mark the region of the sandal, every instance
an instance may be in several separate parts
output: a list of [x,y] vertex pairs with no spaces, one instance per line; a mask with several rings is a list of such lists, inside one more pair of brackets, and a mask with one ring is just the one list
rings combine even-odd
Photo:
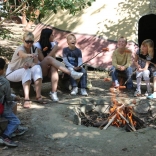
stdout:
[[30,108],[31,106],[31,102],[29,101],[24,101],[23,107],[26,108]]
[[37,101],[35,101],[41,104],[47,104],[47,100],[46,102],[42,97],[41,95],[40,97],[36,97],[36,98]]

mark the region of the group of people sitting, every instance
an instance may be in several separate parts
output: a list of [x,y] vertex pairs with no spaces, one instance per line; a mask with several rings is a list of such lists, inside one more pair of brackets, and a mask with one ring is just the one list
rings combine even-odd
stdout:
[[53,101],[58,101],[57,92],[57,87],[59,78],[58,73],[58,69],[67,74],[70,75],[70,79],[73,89],[71,93],[72,95],[76,95],[78,92],[77,83],[76,79],[80,79],[81,94],[87,96],[86,88],[87,80],[87,74],[84,68],[81,66],[82,62],[82,54],[80,49],[75,46],[76,42],[76,37],[72,34],[68,34],[67,39],[68,47],[63,49],[63,58],[64,64],[54,58],[58,47],[57,43],[54,40],[53,30],[48,28],[44,28],[41,32],[40,38],[38,42],[34,43],[34,35],[30,32],[26,32],[23,37],[23,45],[19,46],[15,51],[6,71],[6,77],[9,81],[13,82],[17,82],[22,81],[24,91],[25,99],[26,100],[23,106],[26,108],[30,108],[29,93],[31,81],[33,79],[35,87],[36,95],[36,99],[41,103],[46,102],[42,100],[41,91],[42,81],[43,77],[49,76],[51,79],[51,89],[50,96]]
[[[34,43],[34,35],[30,32],[24,33],[23,38],[23,44],[16,49],[6,71],[6,75],[4,76],[6,63],[4,59],[0,58],[0,103],[4,103],[4,111],[1,115],[7,119],[8,119],[8,123],[7,127],[4,132],[0,138],[0,143],[10,146],[18,146],[11,138],[17,135],[21,135],[25,133],[26,128],[20,126],[20,121],[15,114],[16,114],[16,111],[12,111],[17,109],[15,101],[19,101],[20,99],[17,95],[11,94],[11,90],[10,86],[9,81],[16,82],[22,82],[24,93],[24,98],[25,98],[23,106],[25,108],[30,108],[30,101],[29,92],[32,79],[34,82],[36,94],[36,100],[44,105],[45,102],[42,98],[41,94],[41,90],[42,82],[43,77],[48,76],[51,78],[51,89],[50,96],[53,101],[58,101],[57,92],[57,86],[59,78],[58,73],[58,69],[70,76],[70,80],[72,87],[71,95],[76,95],[78,92],[78,85],[76,80],[80,78],[80,93],[85,96],[89,95],[86,90],[87,80],[87,74],[86,70],[82,66],[82,54],[80,49],[75,46],[76,42],[76,38],[74,34],[68,34],[67,39],[68,47],[63,48],[63,60],[64,64],[56,60],[55,57],[58,46],[54,39],[53,30],[48,28],[44,28],[41,32],[40,38],[38,42]],[[132,75],[133,73],[131,66],[131,59],[132,51],[126,48],[127,39],[123,37],[119,37],[117,44],[117,49],[113,52],[112,59],[112,63],[111,74],[113,83],[115,88],[119,87],[118,72],[124,72],[127,78],[126,85],[127,90],[131,90],[133,87]],[[137,51],[134,63],[136,67],[137,88],[133,96],[137,96],[141,94],[141,80],[143,76],[147,86],[147,93],[150,94],[150,75],[152,71],[151,61],[154,55],[154,44],[151,39],[147,39],[142,42],[141,48]],[[154,93],[148,96],[149,99],[156,98],[156,79],[154,82]],[[156,76],[156,72],[153,72],[154,79]]]
[[[151,99],[156,98],[156,67],[155,69],[156,64],[153,63],[154,53],[154,43],[151,39],[147,39],[142,42],[141,46],[137,51],[135,55],[134,62],[135,67],[135,71],[133,71],[131,66],[132,64],[132,52],[128,49],[126,47],[127,43],[127,39],[123,37],[121,37],[118,39],[117,46],[118,48],[113,52],[112,59],[112,65],[113,65],[110,71],[112,78],[114,88],[118,88],[119,86],[118,74],[119,72],[123,72],[127,78],[126,85],[127,90],[132,90],[133,86],[132,76],[135,72],[136,76],[136,81],[137,85],[135,93],[134,91],[134,96],[136,97],[141,95],[141,85],[142,77],[145,82],[147,87],[147,91],[143,94],[148,97],[147,98]],[[151,92],[150,79],[150,78],[153,77],[154,89],[153,95]]]
[[17,117],[15,112],[12,111],[15,106],[14,101],[19,101],[20,99],[18,96],[11,94],[11,90],[10,86],[9,81],[14,82],[22,82],[24,93],[24,101],[23,108],[30,108],[30,96],[29,94],[31,82],[33,79],[36,93],[36,100],[40,103],[44,104],[46,103],[42,98],[41,93],[42,79],[47,76],[51,78],[51,89],[50,96],[53,101],[58,101],[57,92],[57,87],[59,78],[58,74],[58,70],[62,71],[70,76],[70,81],[73,88],[70,95],[76,95],[78,92],[78,88],[77,79],[79,79],[80,87],[80,93],[84,96],[89,96],[86,90],[87,82],[87,74],[86,70],[82,67],[82,54],[80,49],[75,46],[76,42],[76,38],[74,34],[68,34],[67,39],[68,47],[63,48],[63,58],[64,64],[54,58],[58,47],[57,43],[54,40],[53,30],[48,28],[44,28],[41,32],[40,38],[38,42],[34,43],[34,36],[32,32],[28,32],[24,33],[23,38],[23,44],[18,47],[15,51],[11,60],[6,70],[6,75],[4,76],[5,71],[5,67],[6,61],[2,58],[0,58],[0,102],[4,104],[4,111],[2,116],[8,119],[8,124],[6,129],[3,134],[0,138],[0,142],[9,146],[18,146],[11,138],[17,135],[22,135],[26,130],[22,127],[18,125],[20,125],[20,121]]

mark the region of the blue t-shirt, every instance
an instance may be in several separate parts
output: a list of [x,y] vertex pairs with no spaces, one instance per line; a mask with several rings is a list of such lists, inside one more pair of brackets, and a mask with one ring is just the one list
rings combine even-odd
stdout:
[[71,68],[76,67],[82,64],[82,54],[80,49],[76,48],[73,50],[69,49],[69,47],[67,47],[63,49],[63,60],[66,66],[69,67],[73,67]]

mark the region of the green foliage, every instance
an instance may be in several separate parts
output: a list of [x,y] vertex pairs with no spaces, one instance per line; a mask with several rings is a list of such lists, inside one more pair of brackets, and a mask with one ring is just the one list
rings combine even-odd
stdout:
[[[28,20],[36,21],[35,12],[37,10],[39,10],[40,13],[39,20],[45,16],[49,10],[53,11],[56,14],[58,10],[69,10],[69,14],[75,15],[78,12],[87,7],[91,6],[91,3],[95,1],[96,0],[7,0],[1,4],[0,9],[0,17],[2,17],[5,19],[3,20],[11,19],[12,16],[17,16],[25,14]],[[0,29],[0,37],[6,38],[9,35],[5,35],[9,33],[6,29],[4,31],[2,27],[2,29]],[[3,22],[4,21],[0,21],[0,26]]]
[[9,38],[10,38],[10,34],[12,34],[12,32],[5,28],[1,27],[0,28],[0,36],[2,39]]
[[[7,0],[7,1],[3,3],[3,17],[8,18],[11,16],[9,15],[19,15],[24,13],[22,12],[25,12],[27,16],[27,18],[32,20],[33,19],[35,18],[35,14],[32,13],[36,10],[39,10],[42,18],[43,17],[44,17],[49,9],[50,10],[51,10],[56,14],[59,9],[65,10],[69,10],[69,13],[75,15],[76,13],[89,6],[91,6],[91,3],[95,1],[96,0]],[[20,9],[19,6],[22,6]]]

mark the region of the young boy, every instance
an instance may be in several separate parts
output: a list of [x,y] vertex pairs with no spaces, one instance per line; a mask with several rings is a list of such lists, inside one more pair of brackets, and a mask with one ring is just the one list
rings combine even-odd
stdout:
[[11,140],[11,136],[12,137],[19,135],[21,135],[26,132],[25,131],[24,129],[19,129],[20,121],[17,117],[13,112],[13,108],[16,106],[16,102],[15,104],[14,100],[20,100],[20,98],[18,96],[11,94],[11,90],[9,82],[4,76],[5,68],[6,61],[2,58],[0,58],[0,102],[4,104],[4,111],[2,115],[2,117],[6,118],[8,120],[8,124],[4,132],[0,138],[0,143],[4,144],[8,146],[12,146],[14,147],[18,146],[18,144]]
[[[88,96],[88,93],[86,92],[87,78],[87,74],[86,70],[80,65],[83,63],[82,60],[82,54],[80,49],[79,49],[75,46],[76,42],[76,38],[74,34],[69,34],[67,37],[67,39],[68,47],[64,48],[63,51],[63,60],[65,64],[70,71],[74,71],[81,72],[83,73],[82,77],[80,79],[80,87],[81,87],[80,91],[81,95],[86,96]],[[71,95],[76,95],[78,92],[77,81],[75,80],[70,76],[70,80],[72,87]]]
[[125,74],[127,78],[128,82],[127,80],[126,88],[129,89],[131,89],[133,87],[133,83],[131,78],[132,74],[131,62],[132,52],[128,49],[126,48],[127,40],[127,39],[123,37],[120,37],[117,44],[118,48],[113,52],[112,59],[112,63],[113,67],[111,69],[111,73],[113,84],[114,82],[114,88],[119,87],[119,82],[117,76],[117,75],[119,71],[121,72],[125,72]]

